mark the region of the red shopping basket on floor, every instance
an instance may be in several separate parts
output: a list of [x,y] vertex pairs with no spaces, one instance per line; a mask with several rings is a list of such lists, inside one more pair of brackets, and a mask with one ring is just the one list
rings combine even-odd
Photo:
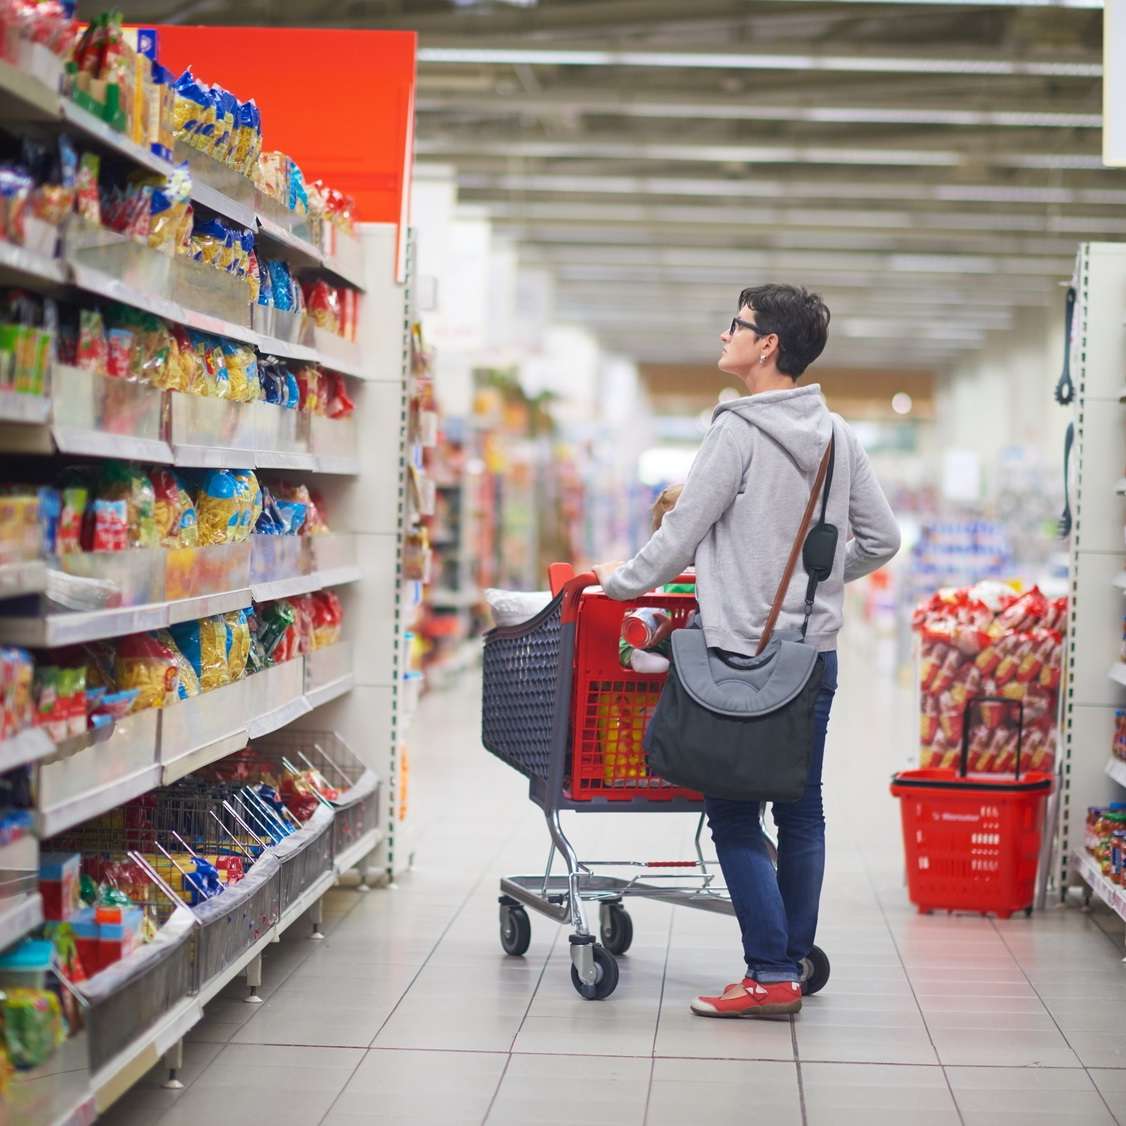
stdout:
[[[966,702],[960,770],[937,768],[900,772],[894,776],[890,792],[900,799],[909,897],[922,913],[937,910],[971,910],[1008,918],[1013,912],[1031,908],[1034,898],[1046,799],[1052,788],[1052,775],[1042,772],[1020,773],[1020,758],[1023,730],[1023,706],[1020,701],[997,697],[977,697]],[[967,775],[970,709],[986,702],[1018,707],[1020,722],[1014,773]]]

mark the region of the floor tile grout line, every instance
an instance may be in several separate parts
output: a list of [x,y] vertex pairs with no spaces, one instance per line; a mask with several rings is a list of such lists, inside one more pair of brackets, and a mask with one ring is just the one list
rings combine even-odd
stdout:
[[[859,852],[864,874],[875,900],[876,906],[890,939],[914,1000],[936,1060],[941,1066],[942,1061],[937,1049],[931,1029],[915,988],[915,984],[903,956],[898,939],[889,921],[885,907],[876,882],[872,876],[870,865],[864,852]],[[942,1066],[942,1073],[960,1123],[965,1126],[965,1117],[955,1094],[946,1069]]]
[[[1094,1079],[1082,1056],[1074,1048],[1067,1034],[1061,1026],[1054,1013],[1041,996],[1036,985],[1029,976],[1023,965],[1013,956],[1021,973],[1041,1004],[1069,1049],[1079,1062],[1093,1088],[1099,1095],[1110,1116],[1115,1122],[1119,1121],[1102,1091]],[[990,922],[995,933],[997,933],[1006,949],[1012,954],[1012,951],[1003,933],[997,924],[997,920],[991,918]]]
[[792,1017],[790,1018],[791,1038],[799,1100],[799,1104],[802,1126],[808,1126],[808,1113],[804,1089],[804,1084],[797,1033],[797,1021]]
[[649,1112],[651,1102],[657,1049],[667,974],[671,952],[671,945],[676,919],[675,907],[670,907],[666,943],[665,957],[662,969],[661,982],[652,1042],[650,1071],[643,1117],[643,1126],[648,1122]]
[[[163,1120],[172,1110],[180,1100],[195,1084],[224,1053],[224,1049],[231,1046],[230,1039],[221,1045],[219,1050],[207,1064],[205,1064],[198,1074],[177,1093],[177,1098],[169,1103],[170,1104],[159,1116],[154,1122],[152,1126],[159,1126],[159,1122]],[[275,991],[280,990],[290,979],[309,957],[311,957],[317,948],[315,945],[314,947],[306,952],[304,956],[296,964],[279,982]],[[335,930],[337,926],[355,910],[359,903],[358,897],[348,909],[332,926],[332,930]],[[250,1022],[258,1013],[254,1013],[248,1019],[240,1029]],[[206,1007],[205,1005],[202,1019],[206,1018]],[[324,894],[328,894],[334,889],[330,889]],[[311,942],[311,939],[307,939],[306,942]]]
[[512,1052],[506,1054],[505,1061],[498,1080],[481,1121],[481,1126],[484,1126],[492,1112],[501,1088],[512,1060]]
[[516,833],[515,828],[494,851],[482,867],[480,875],[470,886],[447,923],[435,940],[429,952],[409,981],[398,999],[379,1027],[367,1046],[369,1050],[374,1042],[387,1026],[445,938],[449,933],[488,876],[494,860],[505,848]]

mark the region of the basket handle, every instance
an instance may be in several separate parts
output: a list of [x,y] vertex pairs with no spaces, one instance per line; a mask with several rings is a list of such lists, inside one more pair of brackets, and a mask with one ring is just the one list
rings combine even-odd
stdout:
[[963,778],[967,777],[970,733],[970,714],[974,707],[983,703],[997,703],[1011,707],[1016,704],[1018,711],[1018,736],[1014,776],[1014,780],[1019,780],[1023,739],[1023,701],[1000,696],[983,695],[968,698],[963,709],[963,727],[959,774]]

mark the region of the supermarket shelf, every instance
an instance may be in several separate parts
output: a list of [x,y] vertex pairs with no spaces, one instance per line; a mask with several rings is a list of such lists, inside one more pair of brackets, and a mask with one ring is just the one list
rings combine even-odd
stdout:
[[0,599],[14,597],[41,592],[46,589],[46,564],[41,560],[25,560],[0,565]]
[[334,869],[338,876],[357,866],[362,860],[376,849],[383,839],[384,835],[382,829],[376,828],[363,835],[337,855],[334,859]]
[[12,1122],[32,1126],[91,1126],[98,1113],[87,1067],[88,1050],[85,1033],[80,1033],[62,1045],[58,1052],[45,1065],[30,1072],[16,1072],[4,1106],[13,1112]]
[[65,426],[52,426],[51,433],[54,444],[60,452],[74,455],[113,458],[153,462],[163,464],[174,464],[174,454],[168,443],[158,439],[141,437],[128,434],[117,434],[106,431]]
[[[90,641],[107,639],[164,627],[218,613],[249,607],[252,600],[250,588],[209,593],[191,598],[85,612],[58,612],[45,615],[0,617],[0,642],[39,648],[56,648]],[[321,589],[319,582],[308,589]]]
[[1123,570],[1116,575],[1112,582],[1115,587],[1126,593],[1126,570]]
[[21,938],[31,930],[43,922],[42,903],[39,893],[35,892],[10,899],[0,900],[0,952]]
[[252,584],[251,593],[254,601],[260,602],[292,597],[333,586],[346,584],[357,581],[362,577],[359,566],[351,565],[280,579],[258,584]]
[[52,286],[64,286],[67,282],[67,275],[62,261],[40,255],[6,241],[0,241],[0,276],[7,281],[14,279],[23,283],[46,284]]
[[18,103],[19,114],[27,120],[50,120],[58,117],[60,112],[60,96],[34,76],[5,60],[0,60],[0,93],[8,101]]
[[160,1062],[165,1053],[187,1034],[203,1018],[203,1004],[198,995],[181,999],[153,1026],[147,1030],[89,1078],[89,1096],[98,1114],[102,1114],[153,1067]]
[[258,214],[257,219],[260,241],[272,252],[269,257],[284,257],[299,268],[324,268],[324,258],[318,247],[306,240],[295,235],[279,223],[264,215]]
[[1126,788],[1126,761],[1115,756],[1111,756],[1106,765],[1105,770],[1106,774],[1119,785]]
[[35,395],[5,391],[0,393],[0,421],[5,422],[40,424],[46,423],[50,415],[51,401],[47,396]]
[[312,711],[312,706],[304,694],[294,697],[282,705],[252,719],[247,726],[247,732],[250,739],[260,738],[291,723]]
[[54,745],[42,727],[33,727],[25,730],[0,742],[0,773],[34,762],[54,752]]
[[1111,666],[1108,674],[1110,678],[1126,688],[1126,663],[1118,662]]
[[[170,761],[161,761],[161,785],[168,785],[185,776],[223,759],[244,749],[249,741],[249,736],[244,729],[209,743],[181,753]],[[161,755],[165,755],[165,750],[162,746]]]
[[280,917],[277,926],[277,933],[280,935],[296,922],[319,900],[334,886],[337,878],[335,871],[328,871],[301,894]]
[[253,230],[256,216],[253,207],[230,197],[193,175],[191,196],[194,202],[225,217],[245,228]]
[[334,455],[316,454],[315,457],[316,461],[315,472],[324,474],[347,475],[353,476],[360,474],[360,466],[357,458],[344,455]]
[[252,602],[251,592],[249,588],[202,595],[196,597],[168,602],[167,624],[172,625],[230,611],[249,608]]
[[155,763],[45,810],[40,810],[37,815],[37,832],[41,839],[55,835],[101,814],[109,811],[161,785],[161,764]]
[[87,111],[68,98],[58,98],[63,120],[88,140],[96,141],[102,148],[109,150],[161,175],[169,174],[173,167],[170,163],[111,127],[93,114]]
[[39,648],[54,648],[125,635],[160,628],[168,624],[168,602],[126,607],[84,612],[59,613],[33,617],[0,617],[0,642]]
[[1095,860],[1089,855],[1076,853],[1073,858],[1073,866],[1075,871],[1100,899],[1105,903],[1121,918],[1126,922],[1126,889],[1117,886],[1104,876]]
[[305,696],[312,710],[345,694],[354,687],[354,676],[351,672],[334,680],[307,690]]
[[258,468],[298,471],[316,472],[318,468],[318,459],[314,454],[304,451],[279,451],[255,451],[252,455],[254,460],[253,465]]

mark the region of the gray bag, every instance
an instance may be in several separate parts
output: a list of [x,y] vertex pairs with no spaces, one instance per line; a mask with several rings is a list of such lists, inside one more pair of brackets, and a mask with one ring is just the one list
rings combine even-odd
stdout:
[[[790,802],[802,797],[807,780],[816,702],[820,690],[824,661],[820,654],[804,641],[818,583],[830,574],[837,544],[837,529],[825,521],[832,478],[835,440],[830,439],[757,651],[751,658],[708,648],[702,628],[685,628],[672,633],[672,663],[644,740],[650,772],[674,784],[703,792],[707,796],[740,800]],[[801,550],[809,577],[804,618],[799,640],[774,634],[774,628]],[[808,528],[823,484],[821,521],[811,532]]]

